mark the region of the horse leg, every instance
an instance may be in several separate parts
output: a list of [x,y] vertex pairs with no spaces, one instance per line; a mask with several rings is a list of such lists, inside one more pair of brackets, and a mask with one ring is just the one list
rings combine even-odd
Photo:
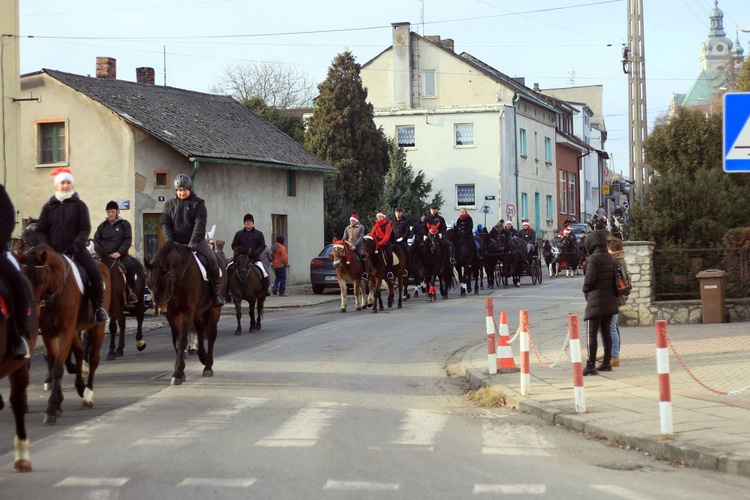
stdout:
[[371,290],[374,296],[373,305],[372,303],[373,309],[373,313],[378,313],[378,302],[380,301],[382,309],[381,290],[381,286],[380,279],[373,275],[373,273],[370,273],[370,279],[372,279]]
[[397,308],[400,309],[402,308],[402,301],[403,291],[408,290],[404,283],[407,278],[406,276],[403,276],[403,272],[401,275],[397,277],[398,280],[397,285],[398,297]]
[[255,312],[257,302],[257,298],[248,299],[250,324],[248,332],[258,331],[258,327]]
[[242,334],[241,321],[241,303],[242,299],[237,294],[233,294],[233,300],[235,307],[236,316],[237,322],[237,327],[235,331],[235,335],[238,336]]
[[109,350],[106,358],[108,361],[115,360],[117,356],[116,355],[116,343],[117,329],[117,325],[115,321],[109,321],[109,327],[110,339]]
[[83,395],[81,409],[89,409],[93,408],[94,384],[94,377],[100,361],[100,349],[105,337],[104,325],[97,325],[88,330],[88,341],[90,350],[89,355],[89,375]]
[[137,349],[139,352],[143,351],[146,347],[146,342],[143,338],[142,326],[144,319],[144,314],[145,306],[143,296],[143,292],[142,290],[138,292],[139,296],[139,300],[135,307],[135,312],[137,323],[136,341]]
[[9,399],[14,417],[16,434],[14,440],[14,450],[15,448],[13,470],[15,472],[30,472],[32,469],[29,453],[30,444],[26,433],[25,422],[25,415],[27,407],[27,388],[29,384],[29,363],[24,363],[24,365],[17,369],[9,375],[10,389],[10,395]]
[[43,419],[43,423],[49,425],[54,425],[58,417],[62,415],[61,405],[64,398],[61,389],[61,381],[64,370],[62,360],[57,357],[53,359],[50,369],[51,382],[52,382],[47,408]]
[[[120,357],[124,355],[125,339],[125,328],[126,324],[125,320],[125,316],[122,311],[116,322],[120,332],[118,346],[116,353],[117,356]],[[109,322],[112,323],[116,321],[112,320]]]
[[197,352],[197,338],[198,340],[197,334],[195,330],[191,330],[188,338],[189,342],[188,347],[188,353],[191,355],[195,355]]
[[184,367],[185,369],[185,361],[182,354],[186,350],[188,342],[188,323],[185,319],[175,318],[175,323],[179,323],[172,328],[173,338],[173,342],[176,354],[176,359],[173,374],[171,380],[171,385],[181,385],[185,380]]
[[212,369],[214,360],[213,355],[214,346],[217,336],[217,325],[220,318],[220,309],[216,308],[212,308],[207,314],[207,321],[204,330],[204,335],[207,341],[207,349],[205,354],[205,358],[203,374],[204,377],[212,377],[214,373]]
[[[340,307],[340,312],[345,314],[347,303],[346,305],[347,293],[346,289],[347,285],[345,280],[339,278],[338,282],[340,289],[340,298],[341,302]],[[355,294],[355,303],[356,301],[356,292]]]
[[388,308],[392,308],[394,304],[394,282],[395,278],[394,276],[394,280],[388,279],[387,278],[386,282],[388,289],[388,293],[387,302]]
[[262,296],[257,299],[257,312],[256,331],[260,331],[261,329],[261,320],[264,307],[265,297]]

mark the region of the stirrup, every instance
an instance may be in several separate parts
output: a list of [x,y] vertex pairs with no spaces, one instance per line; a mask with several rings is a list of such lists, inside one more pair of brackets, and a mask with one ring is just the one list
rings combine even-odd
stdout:
[[389,279],[394,279],[394,275],[392,271],[391,273],[390,271],[386,274],[386,278]]
[[363,272],[361,276],[361,277],[363,280],[367,280],[368,278],[368,274],[365,272]]
[[22,335],[18,335],[16,342],[12,351],[12,358],[17,361],[20,361],[26,359],[30,359],[31,355],[28,342],[26,338]]
[[454,257],[450,257],[449,260],[450,264],[452,265],[456,265],[456,261]]

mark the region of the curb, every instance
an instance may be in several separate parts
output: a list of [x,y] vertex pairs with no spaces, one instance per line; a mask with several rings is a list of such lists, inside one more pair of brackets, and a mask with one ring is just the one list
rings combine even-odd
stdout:
[[[750,457],[723,453],[700,446],[681,444],[673,438],[660,438],[656,436],[643,434],[623,433],[612,428],[587,421],[585,414],[576,414],[572,408],[573,398],[571,393],[571,413],[561,411],[548,407],[543,403],[527,396],[523,396],[513,389],[492,380],[487,374],[473,367],[468,359],[473,349],[469,349],[463,357],[462,364],[464,375],[473,388],[496,387],[504,393],[507,407],[535,416],[552,425],[559,425],[567,429],[572,429],[585,434],[594,434],[634,450],[644,452],[660,460],[684,463],[689,466],[701,469],[750,477]],[[484,348],[484,343],[477,348]]]

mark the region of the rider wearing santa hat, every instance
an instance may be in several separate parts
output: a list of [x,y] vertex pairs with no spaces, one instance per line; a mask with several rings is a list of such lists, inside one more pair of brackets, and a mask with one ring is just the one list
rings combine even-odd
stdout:
[[342,238],[349,246],[350,250],[355,251],[360,259],[361,260],[363,238],[366,232],[365,228],[361,225],[357,214],[352,214],[350,218],[350,225],[346,227]]
[[375,243],[375,252],[383,250],[386,257],[387,269],[387,273],[386,277],[390,279],[394,279],[393,270],[393,255],[390,243],[392,228],[388,221],[385,212],[381,211],[376,214],[376,222],[371,232],[366,236],[371,236]]
[[94,260],[89,252],[85,250],[91,231],[91,225],[88,207],[80,198],[74,188],[72,172],[67,168],[58,168],[50,174],[54,177],[55,193],[42,208],[36,231],[40,243],[48,244],[57,252],[66,254],[84,267],[91,283],[91,288],[96,309],[95,318],[97,323],[107,322],[108,316],[104,306],[104,294],[102,276]]

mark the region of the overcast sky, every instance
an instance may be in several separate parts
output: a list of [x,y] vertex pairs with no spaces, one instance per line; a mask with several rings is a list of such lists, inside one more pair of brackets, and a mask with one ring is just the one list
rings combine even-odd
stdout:
[[[621,68],[621,49],[627,35],[627,0],[539,0],[532,2],[497,0],[317,0],[285,0],[265,1],[243,0],[130,0],[126,2],[106,0],[20,0],[20,35],[34,37],[21,39],[21,73],[27,73],[46,68],[94,76],[96,56],[117,58],[117,78],[135,81],[135,67],[148,66],[156,69],[156,84],[164,84],[166,51],[166,84],[171,86],[207,92],[229,64],[270,60],[301,67],[316,83],[325,80],[327,69],[336,54],[349,49],[362,65],[391,45],[391,22],[410,22],[417,33],[454,39],[456,53],[468,52],[509,76],[523,76],[530,88],[536,81],[542,89],[581,85],[604,85],[604,118],[610,135],[605,149],[612,154],[615,170],[627,172],[627,79]],[[715,0],[644,0],[648,122],[667,111],[671,93],[686,93],[699,73],[700,46],[709,34],[709,14]],[[739,28],[750,28],[749,0],[720,0],[726,34],[734,41]],[[750,34],[738,32],[746,56],[750,55]]]

